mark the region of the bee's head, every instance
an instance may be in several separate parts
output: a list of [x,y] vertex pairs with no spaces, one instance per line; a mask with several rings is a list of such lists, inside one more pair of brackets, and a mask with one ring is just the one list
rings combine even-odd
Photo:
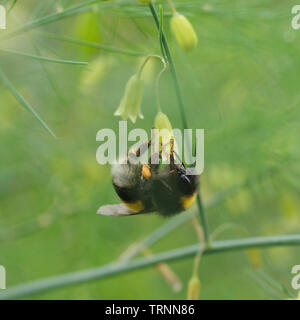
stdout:
[[197,175],[188,175],[184,166],[180,166],[177,170],[177,174],[179,178],[178,185],[179,188],[182,193],[187,195],[192,194],[196,191],[199,183],[199,176]]

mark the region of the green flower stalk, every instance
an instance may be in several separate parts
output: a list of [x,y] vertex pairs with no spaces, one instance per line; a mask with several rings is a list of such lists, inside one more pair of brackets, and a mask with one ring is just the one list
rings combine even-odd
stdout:
[[144,118],[141,112],[141,105],[143,97],[144,91],[144,82],[140,77],[139,73],[132,76],[128,81],[125,88],[125,91],[118,108],[113,115],[117,116],[121,116],[125,120],[130,119],[134,124],[138,116],[142,119]]
[[170,21],[170,27],[173,34],[178,44],[182,49],[186,51],[190,51],[194,49],[197,45],[198,41],[197,35],[192,25],[187,18],[183,15],[175,11],[173,11],[173,15]]

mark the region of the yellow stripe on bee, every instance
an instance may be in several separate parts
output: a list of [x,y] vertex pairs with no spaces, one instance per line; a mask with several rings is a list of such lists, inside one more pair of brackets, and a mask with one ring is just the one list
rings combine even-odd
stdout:
[[189,208],[192,205],[196,198],[196,193],[195,193],[190,196],[185,196],[181,197],[181,203],[183,207],[185,210]]
[[134,211],[139,212],[143,210],[144,208],[144,207],[143,203],[139,200],[137,201],[132,203],[126,202],[123,203],[130,209]]

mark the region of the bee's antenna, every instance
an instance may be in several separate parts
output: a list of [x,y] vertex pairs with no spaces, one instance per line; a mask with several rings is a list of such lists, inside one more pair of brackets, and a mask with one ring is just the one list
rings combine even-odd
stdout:
[[179,160],[181,164],[185,169],[185,166],[182,160],[176,151],[175,150],[173,151],[175,155],[178,160],[178,162]]
[[[181,163],[184,168],[186,168],[186,167],[183,162],[179,155],[178,154],[174,149],[173,151],[174,153],[179,162]],[[194,155],[196,155],[196,144],[195,142],[194,149]],[[191,168],[195,168],[196,164],[197,163],[195,163],[191,165]]]
[[[194,149],[194,154],[196,157],[197,148],[197,144],[195,140]],[[195,168],[196,166],[196,161],[192,166],[192,168]]]

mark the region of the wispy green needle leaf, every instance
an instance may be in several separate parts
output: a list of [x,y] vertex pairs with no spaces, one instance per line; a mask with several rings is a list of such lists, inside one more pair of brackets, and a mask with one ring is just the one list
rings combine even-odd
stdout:
[[37,113],[30,105],[18,92],[11,82],[9,80],[6,75],[0,67],[0,78],[2,81],[13,95],[14,95],[17,100],[21,105],[32,113],[38,120],[47,131],[55,138],[56,138],[56,135],[54,133],[48,126],[41,118]]
[[18,0],[13,0],[9,8],[8,9],[8,13],[13,9]]
[[86,9],[88,7],[101,1],[102,0],[90,0],[78,4],[59,12],[57,12],[35,20],[25,24],[5,34],[2,38],[3,39],[9,38],[15,36],[16,36],[23,32],[28,31],[37,27],[57,21],[70,16],[75,15],[83,11],[82,10],[82,9]]
[[288,296],[293,299],[296,299],[296,295],[295,295],[287,290],[283,284],[278,282],[270,277],[265,271],[261,269],[262,270],[257,270],[257,272],[260,276],[265,281],[275,288],[280,292]]
[[72,37],[59,36],[55,34],[39,32],[38,34],[44,37],[48,38],[67,42],[79,45],[91,47],[101,49],[112,52],[117,53],[135,56],[146,56],[149,54],[147,53],[146,53],[134,51],[123,49],[113,47],[93,42],[71,38]]
[[[66,102],[56,82],[52,77],[47,68],[43,62],[44,61],[40,61],[41,68],[42,68],[50,85],[62,104],[65,105],[66,103]],[[39,45],[36,45],[35,41],[32,37],[29,31],[27,34],[36,53],[36,54],[40,56],[41,54],[41,52],[38,46]]]
[[249,274],[252,278],[254,280],[265,290],[271,295],[277,299],[282,299],[282,296],[278,294],[278,292],[273,288],[263,279],[261,279],[257,273],[258,272],[250,271],[249,270]]
[[33,18],[30,20],[35,20],[36,18],[37,17],[42,16],[48,12],[51,8],[52,7],[53,7],[56,2],[56,0],[50,0],[46,2],[41,1],[35,6],[31,16]]
[[159,29],[159,38],[160,48],[162,53],[165,60],[166,61],[168,61],[164,47],[163,42],[163,32],[162,34],[163,30],[163,8],[161,4],[159,7],[160,18]]
[[0,48],[0,51],[6,52],[12,54],[20,55],[21,56],[30,58],[46,62],[57,63],[62,64],[81,65],[88,65],[88,62],[81,61],[77,61],[60,59],[45,57],[31,54],[13,50]]

